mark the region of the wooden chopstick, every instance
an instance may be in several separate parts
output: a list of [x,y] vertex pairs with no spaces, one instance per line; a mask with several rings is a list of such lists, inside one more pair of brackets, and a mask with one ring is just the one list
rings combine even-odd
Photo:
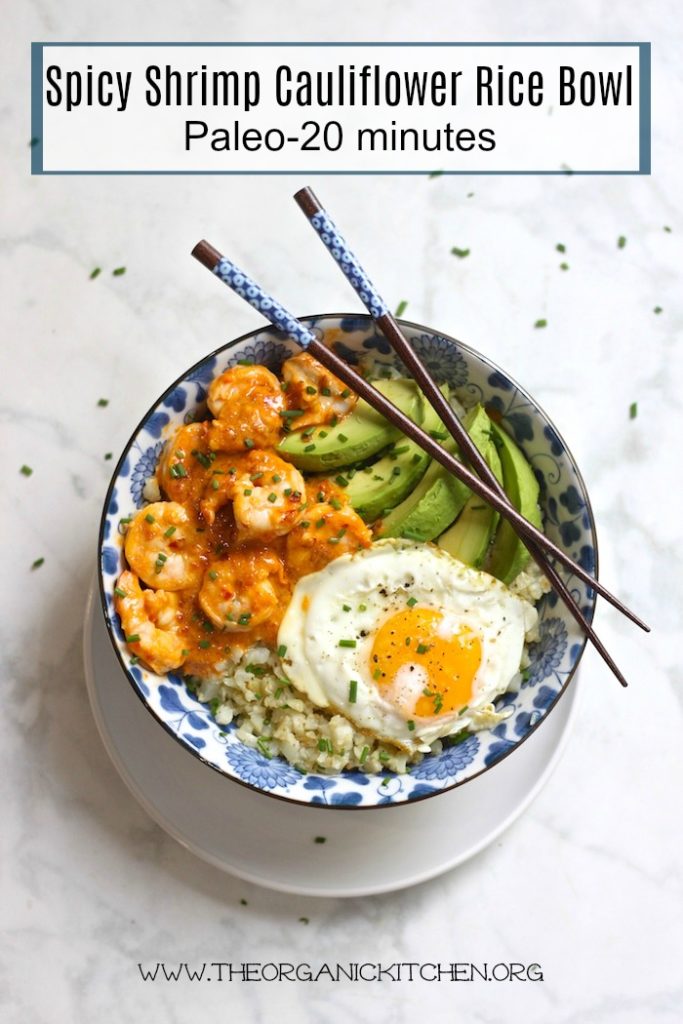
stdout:
[[[516,528],[518,533],[527,541],[535,542],[550,552],[582,579],[618,607],[622,605],[604,587],[521,515],[518,511],[462,463],[444,449],[353,369],[315,337],[311,331],[299,322],[251,279],[206,241],[201,241],[193,248],[192,255],[281,330],[293,338],[358,394],[448,470],[493,507]],[[640,624],[640,620],[625,608],[625,614]]]
[[[463,456],[473,467],[481,479],[509,504],[507,495],[477,447],[463,426],[454,410],[408,341],[395,318],[383,302],[373,303],[367,299],[369,279],[364,271],[363,302],[387,340],[418,384],[457,444]],[[528,549],[573,617],[623,686],[628,685],[622,674],[588,621],[563,580],[551,562],[535,542],[527,542]],[[323,214],[319,224],[330,238],[334,237],[334,248],[327,246],[336,260],[339,252],[347,276],[351,277],[346,268],[358,260],[349,250],[336,229],[332,232],[332,221],[310,188],[303,188],[293,196],[309,221]],[[384,309],[377,317],[372,311]]]

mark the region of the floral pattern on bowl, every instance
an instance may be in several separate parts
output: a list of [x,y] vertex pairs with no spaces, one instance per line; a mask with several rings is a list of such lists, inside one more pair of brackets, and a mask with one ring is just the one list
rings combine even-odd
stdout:
[[[211,378],[242,359],[264,363],[275,369],[298,348],[274,328],[266,328],[231,342],[190,369],[161,396],[136,429],[118,463],[106,499],[102,518],[98,554],[100,593],[108,630],[121,665],[136,693],[162,726],[187,750],[230,779],[267,795],[310,805],[355,808],[389,806],[430,797],[467,782],[511,753],[547,716],[571,680],[586,644],[572,617],[552,592],[539,603],[540,640],[530,648],[531,665],[497,701],[497,707],[508,715],[495,729],[460,737],[403,774],[368,775],[350,770],[333,776],[302,774],[281,758],[269,758],[238,740],[235,725],[221,726],[175,674],[160,677],[134,663],[127,648],[113,604],[113,588],[123,565],[121,520],[145,505],[144,485],[151,476],[166,439],[183,423],[205,412],[206,388]],[[466,405],[481,401],[494,410],[525,452],[541,483],[541,497],[547,534],[585,568],[594,571],[597,561],[594,525],[585,486],[572,457],[553,424],[530,396],[501,370],[464,344],[420,325],[403,324],[408,337],[433,374],[449,383]],[[304,322],[346,359],[356,364],[398,365],[371,319],[363,315],[325,315],[306,318]],[[589,621],[594,611],[594,592],[573,576],[567,583]]]

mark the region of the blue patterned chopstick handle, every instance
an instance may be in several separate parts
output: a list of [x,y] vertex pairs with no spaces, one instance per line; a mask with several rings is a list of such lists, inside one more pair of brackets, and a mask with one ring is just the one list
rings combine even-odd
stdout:
[[376,290],[345,241],[328,215],[325,211],[319,211],[310,218],[310,222],[333,257],[341,268],[372,317],[376,319],[389,312],[388,307]]
[[213,269],[216,276],[251,305],[274,325],[292,338],[305,349],[315,339],[315,335],[274,299],[262,290],[256,282],[238,268],[228,258],[222,257]]

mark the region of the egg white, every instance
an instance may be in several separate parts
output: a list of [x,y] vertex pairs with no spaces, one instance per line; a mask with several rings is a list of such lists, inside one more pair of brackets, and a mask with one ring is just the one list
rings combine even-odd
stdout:
[[[435,739],[490,722],[490,702],[507,690],[520,665],[526,635],[535,625],[538,617],[532,605],[513,594],[503,583],[486,573],[472,569],[435,546],[404,540],[387,539],[335,560],[319,572],[305,576],[298,582],[280,627],[277,643],[286,649],[283,659],[288,678],[316,705],[345,715],[359,728],[380,739],[387,740],[408,751],[427,750]],[[418,719],[410,710],[425,686],[423,671],[418,664],[409,674],[401,668],[392,690],[382,693],[370,673],[370,658],[377,629],[390,617],[406,608],[410,598],[414,607],[438,611],[443,617],[440,629],[455,634],[466,627],[480,638],[482,658],[473,680],[472,697],[464,712],[445,712]]]

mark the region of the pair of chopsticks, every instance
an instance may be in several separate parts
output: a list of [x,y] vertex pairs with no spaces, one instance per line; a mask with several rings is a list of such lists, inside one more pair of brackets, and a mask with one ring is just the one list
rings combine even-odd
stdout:
[[342,381],[510,522],[578,624],[622,685],[627,686],[625,678],[588,622],[550,559],[554,558],[645,631],[650,628],[582,567],[574,561],[548,537],[523,517],[510,501],[428,371],[412,348],[396,320],[312,191],[306,187],[295,194],[295,199],[329,251],[341,268],[382,333],[410,372],[457,443],[463,457],[476,472],[447,451],[321,341],[256,283],[206,241],[200,241],[192,251],[192,255],[277,327],[292,338]]

